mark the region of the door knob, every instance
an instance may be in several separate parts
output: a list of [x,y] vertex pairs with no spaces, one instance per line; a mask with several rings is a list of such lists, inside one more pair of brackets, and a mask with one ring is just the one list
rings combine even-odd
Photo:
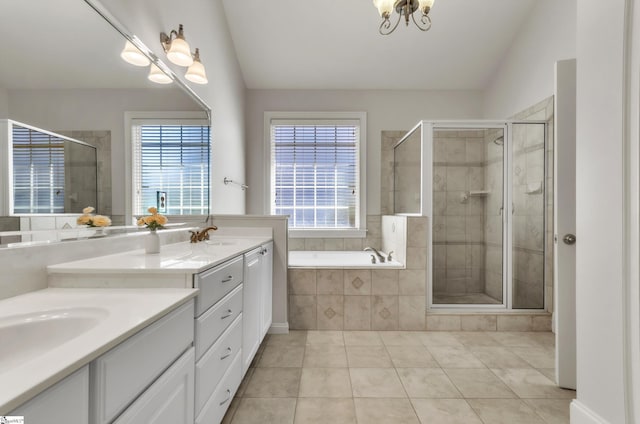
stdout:
[[572,234],[566,234],[563,238],[563,242],[568,245],[572,245],[576,243],[576,236]]

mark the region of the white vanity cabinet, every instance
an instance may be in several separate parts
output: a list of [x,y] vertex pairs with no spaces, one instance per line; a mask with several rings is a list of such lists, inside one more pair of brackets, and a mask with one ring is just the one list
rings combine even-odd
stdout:
[[11,412],[8,416],[24,416],[25,423],[36,424],[64,423],[69,424],[89,424],[89,374],[88,365],[80,369]]
[[244,263],[244,292],[243,345],[243,356],[242,371],[244,375],[248,369],[259,347],[271,324],[272,316],[272,257],[273,243],[271,242],[249,252],[245,254]]

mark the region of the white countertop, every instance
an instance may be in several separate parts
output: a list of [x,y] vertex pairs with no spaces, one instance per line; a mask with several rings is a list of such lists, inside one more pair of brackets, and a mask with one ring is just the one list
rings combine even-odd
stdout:
[[8,354],[0,351],[0,415],[6,414],[31,398],[75,371],[174,309],[196,296],[198,289],[87,289],[49,288],[0,301],[0,332],[8,325],[30,316],[37,317],[41,314],[58,315],[76,311],[80,314],[95,317],[97,323],[74,337],[70,336],[63,342],[43,348],[39,351],[22,346],[18,349],[24,349],[24,355]]
[[141,273],[150,274],[156,272],[180,274],[200,272],[259,246],[273,239],[266,236],[258,237],[216,236],[207,242],[192,243],[186,242],[163,245],[159,254],[146,254],[142,249],[116,254],[47,266],[47,271],[51,274],[85,274],[89,272],[104,274]]

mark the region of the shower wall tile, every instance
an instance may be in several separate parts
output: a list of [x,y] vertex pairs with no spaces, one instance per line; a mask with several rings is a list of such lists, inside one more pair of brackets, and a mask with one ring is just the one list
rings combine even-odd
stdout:
[[310,251],[323,251],[324,249],[324,241],[323,239],[315,238],[308,238],[306,239],[305,240],[305,250]]
[[461,331],[461,315],[436,315],[430,314],[426,316],[426,331]]
[[424,269],[427,261],[427,248],[407,247],[406,269]]
[[344,294],[344,271],[341,269],[320,269],[312,271],[316,274],[317,295],[340,295]]
[[497,331],[497,319],[496,315],[464,315],[460,317],[461,331]]
[[425,319],[426,303],[425,296],[398,296],[399,312],[399,330],[419,330],[421,331],[425,329]]
[[344,239],[338,238],[331,238],[329,239],[323,239],[324,241],[324,249],[322,250],[331,251],[343,251],[345,250],[345,246]]
[[344,295],[371,295],[371,270],[366,269],[362,270],[356,269],[348,269],[344,271]]
[[289,238],[288,241],[288,250],[291,251],[304,251],[305,249],[305,239],[301,238]]
[[426,275],[424,269],[412,270],[402,270],[399,276],[398,287],[398,293],[401,295],[425,295],[426,291]]
[[347,251],[358,251],[363,249],[362,240],[363,239],[357,238],[347,238],[349,239],[344,239],[344,249]]

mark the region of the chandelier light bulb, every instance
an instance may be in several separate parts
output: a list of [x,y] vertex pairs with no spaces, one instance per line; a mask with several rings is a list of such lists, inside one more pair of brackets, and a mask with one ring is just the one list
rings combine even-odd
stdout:
[[151,64],[150,71],[148,77],[149,80],[155,83],[162,84],[168,84],[172,82],[172,78],[163,72],[159,67],[154,64]]
[[395,0],[373,0],[374,5],[378,10],[380,16],[384,18],[387,17],[393,12]]
[[121,58],[128,63],[137,66],[144,67],[150,65],[150,60],[136,47],[130,41],[126,41],[125,46],[121,53]]
[[193,63],[193,59],[191,54],[191,50],[189,45],[184,38],[178,37],[171,42],[171,46],[167,54],[167,58],[173,63],[180,66],[189,66]]
[[194,56],[192,65],[188,69],[185,75],[185,78],[190,81],[197,84],[208,84],[208,79],[207,79],[204,65],[200,62],[199,50],[197,47]]
[[423,13],[427,14],[433,6],[435,0],[419,0],[419,9],[424,12]]

